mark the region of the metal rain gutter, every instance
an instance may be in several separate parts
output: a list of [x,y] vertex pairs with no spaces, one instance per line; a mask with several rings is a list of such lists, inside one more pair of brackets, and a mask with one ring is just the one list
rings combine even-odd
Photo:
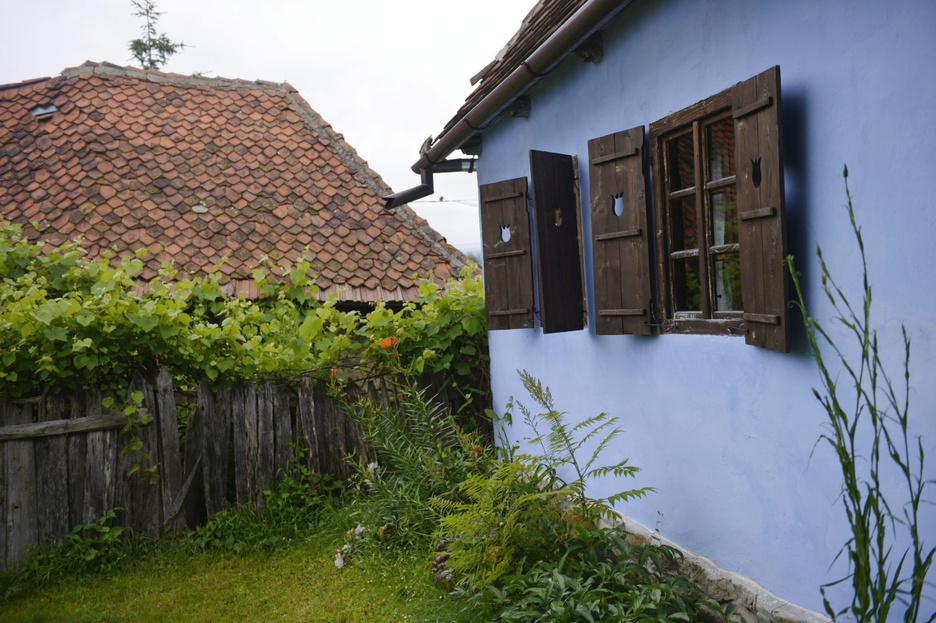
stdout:
[[442,161],[458,148],[461,144],[503,110],[512,100],[530,87],[560,62],[595,30],[601,27],[634,0],[588,0],[565,23],[534,51],[505,79],[461,118],[450,130],[439,137],[428,151],[411,167],[413,171],[422,175],[425,170]]

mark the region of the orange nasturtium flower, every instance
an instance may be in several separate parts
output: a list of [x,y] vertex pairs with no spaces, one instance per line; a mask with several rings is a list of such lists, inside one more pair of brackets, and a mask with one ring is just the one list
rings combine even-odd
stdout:
[[391,336],[378,341],[382,349],[388,350],[396,347],[399,341],[395,336]]

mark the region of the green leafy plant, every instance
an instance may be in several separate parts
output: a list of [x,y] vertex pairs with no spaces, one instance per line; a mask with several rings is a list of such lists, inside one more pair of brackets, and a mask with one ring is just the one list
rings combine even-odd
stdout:
[[511,455],[492,462],[488,469],[471,473],[459,486],[456,499],[434,499],[433,503],[441,517],[436,537],[449,541],[449,557],[445,563],[446,578],[480,588],[513,571],[527,560],[557,558],[561,541],[568,536],[570,525],[564,521],[563,512],[570,490],[563,487],[554,470],[528,456]]
[[426,374],[442,372],[463,395],[465,408],[478,413],[475,397],[487,394],[483,291],[480,276],[470,270],[443,285],[421,281],[419,299],[394,312],[381,305],[366,315],[338,309],[335,297],[320,302],[306,260],[277,266],[267,263],[254,269],[254,281],[264,298],[254,301],[222,295],[220,266],[208,276],[183,280],[170,265],[165,265],[142,293],[135,279],[143,268],[148,250],[117,260],[109,254],[90,260],[77,240],[47,251],[23,238],[21,226],[0,223],[0,391],[13,397],[50,392],[78,390],[95,384],[114,396],[123,394],[135,373],[154,376],[160,367],[166,367],[180,383],[195,386],[199,381],[304,374],[344,379],[391,373],[378,340],[392,337],[399,341],[395,352],[402,367]]
[[[588,481],[598,477],[633,478],[639,472],[639,468],[628,464],[628,458],[609,466],[596,464],[602,452],[620,433],[620,429],[614,428],[618,417],[610,417],[604,413],[583,420],[570,427],[565,422],[565,412],[560,412],[556,409],[549,389],[523,369],[518,372],[524,387],[535,401],[544,411],[535,415],[518,400],[517,404],[526,423],[536,436],[528,441],[532,444],[539,444],[543,450],[541,460],[558,471],[564,468],[571,468],[575,477],[566,484],[572,494],[570,501],[574,510],[584,521],[596,523],[602,519],[620,521],[621,515],[614,510],[614,503],[642,497],[655,490],[650,487],[623,490],[605,498],[593,499],[586,496],[586,485]],[[597,440],[597,445],[588,460],[583,463],[576,453],[589,443]],[[548,432],[539,433],[540,423],[548,425]],[[512,404],[512,398],[508,405],[508,412]]]
[[462,613],[472,619],[510,623],[537,623],[541,621],[630,621],[643,623],[692,620],[695,613],[693,595],[699,588],[684,578],[669,575],[664,571],[667,564],[677,564],[682,555],[672,547],[651,545],[634,546],[615,530],[578,527],[570,539],[563,543],[561,557],[557,560],[535,562],[529,569],[519,568],[496,584],[490,584],[479,592],[464,588],[457,589],[463,598]]
[[[542,448],[543,455],[520,454],[504,437],[501,444],[501,456],[480,464],[459,487],[456,499],[433,501],[443,516],[436,536],[457,535],[458,539],[452,542],[450,558],[446,565],[458,582],[484,587],[530,560],[557,560],[563,540],[567,540],[577,526],[596,527],[602,519],[620,519],[613,507],[614,503],[645,496],[652,488],[627,489],[606,498],[592,499],[586,495],[586,482],[599,476],[634,477],[639,470],[624,460],[610,466],[599,465],[602,452],[620,431],[614,427],[617,419],[602,413],[571,426],[565,423],[565,413],[556,410],[550,391],[526,371],[518,371],[524,387],[543,411],[536,414],[520,402],[516,402],[527,426],[535,435],[529,442]],[[583,461],[578,454],[589,442],[596,445],[590,457]],[[508,424],[513,420],[510,411],[515,401],[511,397],[505,417]],[[559,475],[570,470],[574,477],[566,480]],[[544,424],[549,430],[540,432]]]
[[43,543],[31,549],[21,570],[17,572],[6,572],[3,583],[5,599],[36,586],[45,586],[65,579],[109,575],[122,570],[152,550],[153,543],[134,534],[131,529],[113,525],[122,509],[116,508],[110,510],[96,522],[87,525],[74,527],[62,543]]
[[[825,609],[833,619],[850,618],[858,622],[885,622],[897,601],[904,602],[903,620],[909,623],[919,620],[922,593],[936,550],[925,547],[920,532],[919,508],[924,502],[924,488],[935,481],[925,479],[923,440],[910,438],[910,341],[903,326],[903,382],[898,387],[885,370],[877,334],[871,323],[872,288],[869,282],[862,230],[857,224],[844,168],[848,216],[860,252],[863,281],[862,302],[855,308],[834,280],[817,244],[823,290],[836,313],[835,320],[845,329],[851,344],[838,344],[819,322],[808,314],[792,256],[787,259],[798,296],[797,305],[804,320],[811,351],[819,369],[823,392],[813,391],[828,415],[828,433],[821,435],[837,456],[843,478],[842,499],[852,534],[835,559],[845,554],[848,562],[848,576],[821,587]],[[907,495],[898,503],[883,486],[881,472],[895,467]],[[835,608],[826,595],[826,588],[850,581],[853,591],[850,605]],[[837,377],[842,370],[852,388],[842,389]],[[910,542],[903,552],[893,549],[900,542]],[[832,352],[831,360],[827,363],[826,347]],[[936,621],[935,612],[925,621]],[[857,361],[852,358],[852,352],[858,352]]]
[[295,456],[289,471],[277,483],[273,489],[265,491],[266,503],[261,509],[249,506],[227,508],[214,515],[208,522],[183,536],[181,546],[184,551],[215,551],[241,553],[256,551],[271,552],[305,540],[319,529],[329,510],[342,503],[344,487],[329,475],[313,475],[306,466],[301,451]]
[[436,531],[438,515],[429,502],[435,499],[449,499],[458,484],[466,478],[468,471],[468,454],[484,447],[479,435],[464,433],[448,412],[415,383],[413,377],[402,375],[390,380],[391,400],[386,407],[373,397],[365,397],[345,409],[362,425],[365,436],[375,449],[378,461],[368,464],[353,462],[358,475],[358,482],[367,502],[362,504],[360,522],[366,526],[383,526],[386,543],[404,543],[425,542]]
[[[137,454],[148,461],[152,459],[150,455],[142,452],[143,442],[140,436],[142,428],[150,423],[151,419],[141,409],[144,393],[140,391],[134,391],[129,393],[129,400],[119,407],[127,419],[127,423],[120,432],[127,436],[127,441],[121,451],[121,456],[128,454]],[[157,465],[153,465],[143,469],[151,485],[155,484],[159,477]],[[114,397],[107,397],[102,400],[102,406],[107,409],[113,409],[115,405]],[[126,476],[131,476],[140,469],[140,462],[136,461],[127,472]]]

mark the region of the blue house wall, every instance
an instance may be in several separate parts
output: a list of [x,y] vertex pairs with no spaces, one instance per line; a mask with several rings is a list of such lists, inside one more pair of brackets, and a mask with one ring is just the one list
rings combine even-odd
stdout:
[[[637,0],[603,29],[605,55],[598,63],[583,63],[571,56],[529,92],[533,110],[528,118],[505,118],[484,132],[478,171],[481,184],[529,175],[530,148],[580,156],[585,275],[590,318],[586,330],[544,335],[540,328],[490,332],[490,349],[495,406],[501,410],[510,396],[531,405],[515,370],[522,367],[548,385],[559,407],[575,420],[605,412],[619,417],[623,433],[604,459],[608,464],[626,457],[642,470],[632,485],[654,487],[657,492],[618,509],[684,547],[761,584],[777,596],[821,612],[820,584],[841,578],[846,567],[832,560],[850,535],[841,503],[839,467],[830,448],[818,442],[826,415],[810,390],[820,382],[797,312],[792,312],[792,353],[784,354],[747,346],[740,337],[692,335],[602,336],[595,335],[587,156],[588,139],[651,123],[776,65],[781,66],[788,244],[803,278],[809,310],[840,342],[846,338],[822,292],[814,250],[817,243],[843,290],[858,302],[861,274],[857,247],[848,227],[842,169],[846,162],[858,220],[863,230],[874,297],[872,317],[891,375],[901,382],[902,346],[900,327],[903,322],[912,341],[911,406],[915,434],[923,435],[930,457],[936,457],[936,367],[934,245],[936,238],[936,73],[936,2],[901,0],[884,2],[820,1],[753,2],[749,0]],[[922,534],[930,545],[936,544],[936,513],[927,507]],[[600,497],[620,490],[622,482],[594,482],[591,494]],[[829,590],[834,602],[842,605],[848,594],[847,584]],[[509,431],[513,440],[522,441],[523,429]],[[936,609],[932,598],[923,605],[924,614]]]

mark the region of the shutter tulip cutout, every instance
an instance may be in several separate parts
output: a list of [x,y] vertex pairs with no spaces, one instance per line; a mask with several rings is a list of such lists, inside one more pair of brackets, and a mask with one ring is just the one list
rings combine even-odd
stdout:
[[501,226],[501,238],[502,242],[506,243],[510,241],[511,235],[510,226]]
[[752,181],[755,188],[759,188],[761,184],[761,158],[759,157],[752,160]]
[[619,193],[621,194],[612,195],[613,209],[613,213],[618,217],[622,216],[624,210],[623,193]]

